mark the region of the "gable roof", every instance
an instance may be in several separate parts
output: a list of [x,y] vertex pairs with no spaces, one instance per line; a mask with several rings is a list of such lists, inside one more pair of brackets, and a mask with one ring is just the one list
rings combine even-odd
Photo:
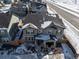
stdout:
[[23,21],[24,25],[30,23],[31,23],[38,27],[39,29],[41,26],[42,20],[43,18],[41,14],[37,14],[36,13],[32,14],[28,14],[25,18],[24,20],[23,18]]
[[65,28],[65,24],[64,26],[62,19],[59,18],[58,14],[56,14],[56,17],[54,21],[53,22],[55,25],[60,27]]
[[57,14],[56,17],[51,16],[47,15],[43,16],[42,14],[34,13],[30,14],[28,14],[25,18],[24,20],[23,18],[23,21],[24,25],[30,23],[31,23],[37,27],[37,28],[41,28],[44,29],[50,26],[54,26],[53,25],[63,28],[65,28],[64,23],[63,25],[62,18],[61,20]]
[[0,28],[4,28],[2,27],[8,28],[11,18],[11,15],[8,13],[0,13]]
[[46,18],[45,21],[49,21],[48,20],[53,22],[49,25],[53,25],[53,24],[62,28],[65,28],[65,26],[62,21],[62,18],[61,20],[57,14],[55,14],[56,16],[57,17],[49,16],[44,17]]
[[24,29],[29,27],[33,28],[38,29],[37,26],[33,25],[35,24],[29,23],[27,24],[26,24],[21,28]]

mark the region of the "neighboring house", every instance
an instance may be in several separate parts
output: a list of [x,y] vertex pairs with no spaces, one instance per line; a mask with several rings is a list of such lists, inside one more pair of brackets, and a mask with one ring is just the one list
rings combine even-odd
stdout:
[[6,41],[10,40],[10,37],[8,32],[7,32],[9,24],[11,19],[11,15],[8,13],[0,13],[0,40],[2,41]]
[[[0,39],[2,42],[6,42],[5,43],[15,39],[16,34],[18,31],[18,22],[13,19],[17,19],[16,18],[12,19],[13,18],[11,14],[7,13],[0,13]],[[10,23],[11,21],[11,25]],[[9,30],[9,31],[8,32],[8,30]]]
[[47,12],[47,7],[45,3],[33,2],[31,2],[31,10],[37,12],[42,12],[40,13],[44,12],[43,13]]
[[0,2],[0,13],[6,13],[10,11],[11,4],[5,4],[2,2]]
[[24,15],[25,17],[28,11],[27,10],[27,6],[25,5],[28,5],[24,3],[19,1],[20,2],[14,3],[12,4],[11,11],[12,13],[20,18],[24,17]]
[[31,1],[28,6],[28,10],[30,11],[27,12],[32,13],[36,13],[43,14],[44,17],[47,13],[48,13],[46,4],[44,3],[35,2]]

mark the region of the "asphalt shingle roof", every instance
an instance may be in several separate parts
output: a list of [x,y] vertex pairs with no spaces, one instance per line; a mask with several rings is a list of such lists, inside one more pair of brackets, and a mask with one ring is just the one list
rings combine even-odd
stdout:
[[52,22],[49,26],[55,25],[61,27],[61,28],[65,28],[64,23],[63,25],[62,19],[59,18],[57,14],[56,17],[45,15],[44,17],[43,14],[33,13],[32,14],[28,14],[23,21],[24,25],[30,23],[31,23],[38,27],[39,28],[41,28],[41,24],[43,24],[43,22],[48,21],[52,21]]
[[30,23],[31,23],[38,27],[39,29],[41,27],[42,19],[43,19],[42,15],[34,13],[35,14],[28,14],[23,21],[24,25]]
[[11,15],[8,13],[0,13],[0,28],[4,28],[2,27],[8,28],[11,18]]

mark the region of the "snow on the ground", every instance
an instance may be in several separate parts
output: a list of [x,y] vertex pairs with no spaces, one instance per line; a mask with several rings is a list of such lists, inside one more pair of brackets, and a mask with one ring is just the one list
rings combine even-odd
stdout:
[[79,3],[77,4],[65,2],[54,1],[48,0],[49,1],[47,2],[54,3],[63,7],[67,8],[71,10],[79,13]]

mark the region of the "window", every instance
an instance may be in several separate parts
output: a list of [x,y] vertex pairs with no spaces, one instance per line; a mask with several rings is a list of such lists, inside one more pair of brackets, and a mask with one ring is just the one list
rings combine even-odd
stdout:
[[1,35],[4,35],[5,33],[5,31],[3,30],[1,30]]
[[27,29],[26,32],[26,34],[34,34],[34,33],[33,29]]
[[48,34],[56,35],[56,33],[57,29],[52,28],[49,28],[48,30],[47,28]]
[[4,30],[0,30],[0,35],[3,36],[8,32]]
[[59,28],[57,34],[58,35],[62,34],[61,33],[61,30]]
[[2,39],[4,41],[10,40],[9,34],[8,33],[6,29],[1,29],[0,32],[0,39]]
[[47,32],[50,34],[52,34],[52,29]]

